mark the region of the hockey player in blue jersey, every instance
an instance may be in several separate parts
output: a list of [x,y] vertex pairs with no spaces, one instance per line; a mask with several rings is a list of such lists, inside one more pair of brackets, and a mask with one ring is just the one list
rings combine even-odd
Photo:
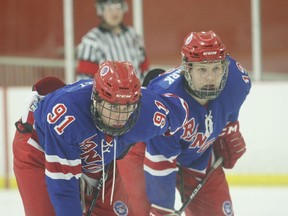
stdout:
[[[151,215],[156,216],[174,213],[175,191],[176,186],[181,191],[182,201],[186,200],[204,177],[217,158],[221,156],[224,160],[221,166],[215,170],[204,186],[188,206],[185,212],[187,216],[203,216],[214,215],[221,216],[234,215],[228,186],[222,166],[226,168],[232,168],[236,162],[246,152],[246,146],[239,129],[238,117],[241,106],[249,93],[251,86],[251,82],[247,73],[239,63],[229,56],[221,39],[212,31],[206,32],[191,32],[185,39],[182,48],[182,65],[166,72],[157,77],[150,82],[147,88],[159,93],[169,92],[181,96],[189,105],[189,116],[186,125],[170,137],[157,136],[144,143],[139,143],[132,147],[127,156],[121,162],[120,171],[129,167],[130,171],[128,175],[123,175],[124,185],[132,185],[128,189],[135,207],[137,216],[144,216]],[[145,203],[145,193],[148,198]],[[140,173],[143,168],[145,172]]]
[[[175,95],[169,94],[157,94],[142,87],[134,72],[134,67],[128,62],[105,61],[100,66],[93,80],[82,80],[65,86],[43,97],[34,94],[28,114],[31,124],[31,119],[35,118],[34,127],[22,134],[20,129],[16,132],[13,143],[14,161],[14,170],[19,189],[23,202],[26,215],[33,216],[75,216],[86,215],[91,202],[98,180],[103,177],[102,193],[97,200],[92,215],[102,216],[123,215],[134,215],[133,210],[129,208],[129,202],[116,167],[116,160],[124,154],[132,143],[150,139],[154,136],[162,134],[171,135],[182,127],[187,119],[187,105],[185,101]],[[27,126],[27,122],[23,122],[23,118],[17,125],[18,129]],[[112,163],[113,169],[105,168]]]

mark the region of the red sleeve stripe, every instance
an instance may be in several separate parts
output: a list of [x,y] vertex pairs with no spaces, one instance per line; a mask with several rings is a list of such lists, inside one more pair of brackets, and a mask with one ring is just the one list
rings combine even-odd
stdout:
[[58,157],[60,156],[54,155],[45,155],[46,161],[48,162],[52,162],[50,163],[54,162],[58,163],[62,165],[76,166],[80,164],[81,164],[81,159],[69,160]]
[[164,176],[168,175],[173,172],[177,172],[178,170],[178,168],[176,164],[176,157],[166,158],[162,155],[151,155],[147,152],[146,151],[144,162],[144,170],[152,175],[157,176]]
[[77,175],[73,175],[72,173],[65,173],[67,174],[59,173],[53,173],[49,172],[46,168],[45,173],[45,175],[51,178],[52,179],[58,180],[56,179],[69,180],[73,178],[73,177],[77,179],[79,179],[81,177],[82,173],[78,173]]
[[161,170],[156,170],[152,169],[149,167],[145,165],[144,166],[144,171],[145,171],[154,176],[166,176],[174,172],[177,172],[178,171],[178,167],[174,168],[172,168]]
[[144,164],[152,169],[157,170],[163,170],[168,168],[170,168],[168,169],[177,167],[176,162],[177,161],[173,161],[173,163],[169,162],[171,161],[154,162],[145,158],[144,160]]
[[45,155],[46,160],[46,164],[45,165],[46,169],[45,172],[47,176],[53,179],[70,179],[74,177],[76,178],[80,178],[81,176],[82,171],[81,160],[79,159],[73,160],[69,160],[63,159],[57,156],[55,156]]
[[154,155],[150,154],[147,150],[145,153],[145,159],[149,160],[153,162],[158,162],[167,161],[171,163],[174,163],[176,158],[177,158],[178,155],[172,156],[169,158],[168,158],[163,155],[157,154],[159,155]]

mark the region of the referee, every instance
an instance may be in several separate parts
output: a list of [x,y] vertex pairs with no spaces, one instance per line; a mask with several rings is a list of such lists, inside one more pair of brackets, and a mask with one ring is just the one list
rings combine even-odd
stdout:
[[76,72],[76,79],[92,78],[99,67],[99,64],[106,60],[123,61],[129,61],[134,65],[137,75],[142,81],[149,68],[149,64],[146,56],[143,39],[138,35],[133,27],[125,25],[123,22],[124,13],[128,11],[128,6],[125,0],[95,0],[97,14],[101,20],[100,25],[90,30],[87,34],[83,36],[81,42],[77,48],[77,54],[78,64]]

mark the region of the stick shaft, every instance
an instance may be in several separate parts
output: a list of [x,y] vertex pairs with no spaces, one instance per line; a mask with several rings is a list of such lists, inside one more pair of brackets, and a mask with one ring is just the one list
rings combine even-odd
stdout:
[[191,195],[184,201],[181,208],[177,211],[176,210],[177,215],[181,215],[183,212],[185,210],[192,200],[200,190],[209,178],[214,171],[214,170],[218,168],[221,163],[222,165],[223,158],[221,157],[219,157],[214,163],[208,172],[205,176],[199,183],[196,188],[192,191]]
[[[95,207],[95,205],[101,190],[103,185],[103,181],[106,181],[101,177],[97,183],[96,188],[95,186],[95,191],[90,205],[88,210],[86,216],[91,216],[93,211]],[[108,167],[105,167],[106,173],[105,177],[104,178],[106,179],[108,175],[109,170],[111,166],[111,163],[106,166]]]

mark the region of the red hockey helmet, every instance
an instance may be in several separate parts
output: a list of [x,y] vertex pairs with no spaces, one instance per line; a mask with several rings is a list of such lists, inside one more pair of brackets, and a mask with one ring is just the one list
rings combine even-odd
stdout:
[[100,65],[98,71],[94,77],[94,82],[93,91],[97,92],[100,98],[108,102],[116,104],[122,104],[122,105],[136,102],[140,99],[141,84],[135,73],[134,68],[131,64],[127,62],[111,61],[106,61]]
[[220,38],[213,31],[209,31],[207,32],[192,32],[187,35],[184,41],[184,44],[181,51],[183,56],[184,57],[186,62],[202,62],[209,61],[224,60],[226,57],[226,49]]
[[[207,32],[192,32],[187,35],[185,39],[181,50],[182,58],[182,70],[186,79],[187,83],[185,85],[188,91],[193,95],[201,99],[211,100],[216,98],[224,88],[227,80],[229,62],[226,58],[227,55],[225,46],[219,37],[214,31],[209,31]],[[215,62],[221,62],[222,70],[221,76],[221,81],[219,86],[215,87],[215,85],[208,85],[204,87],[198,86],[198,88],[196,84],[197,80],[194,80],[193,71],[193,64],[199,63],[203,64],[207,64]]]
[[[96,126],[102,131],[114,136],[123,134],[129,130],[135,123],[138,117],[140,108],[141,88],[141,84],[134,71],[134,67],[128,62],[112,61],[105,61],[100,66],[94,77],[93,91],[92,94],[92,105],[91,110]],[[120,121],[125,122],[125,125],[121,125]],[[119,117],[125,115],[124,120]]]

